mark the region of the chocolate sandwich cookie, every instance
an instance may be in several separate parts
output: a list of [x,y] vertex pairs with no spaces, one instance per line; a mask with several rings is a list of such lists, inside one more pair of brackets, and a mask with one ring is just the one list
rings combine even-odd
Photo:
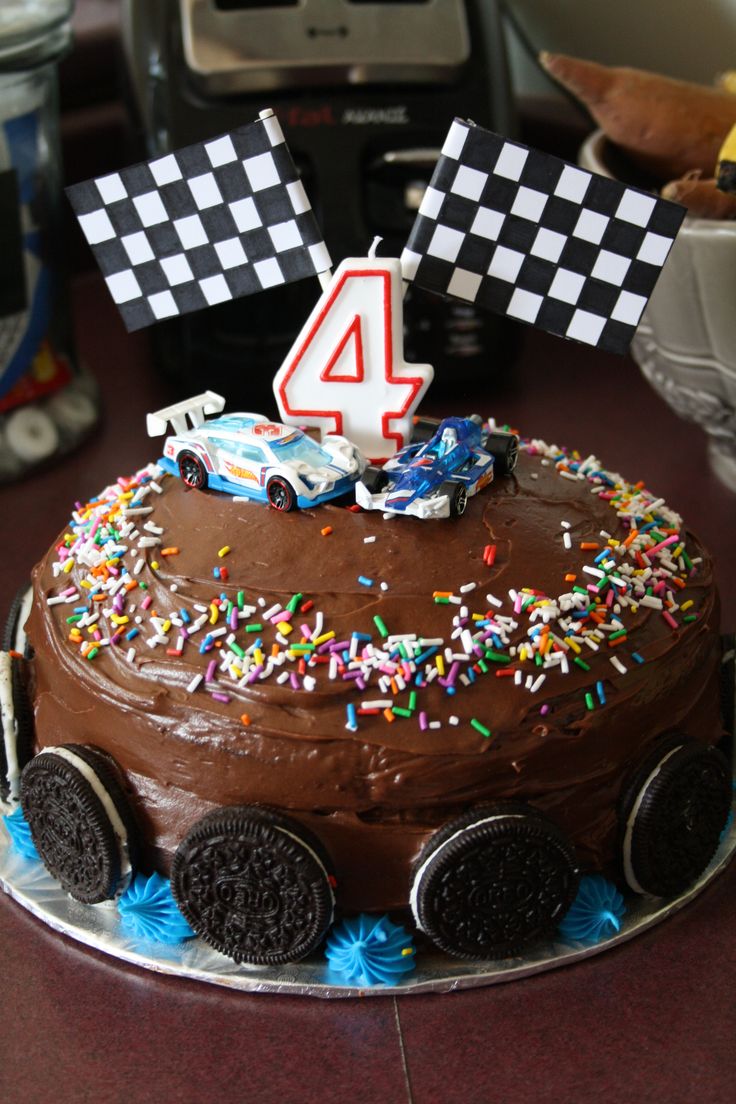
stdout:
[[183,839],[174,858],[171,875],[172,892],[190,926],[216,949],[240,963],[278,964],[301,959],[320,943],[332,921],[334,906],[332,864],[318,840],[307,829],[272,809],[254,806],[238,806],[219,809],[200,820]]
[[30,610],[33,596],[31,586],[25,585],[17,591],[13,599],[3,630],[0,646],[4,651],[16,651],[28,657],[30,650],[24,630],[26,618]]
[[29,824],[33,841],[46,868],[72,897],[86,903],[97,903],[114,897],[125,889],[135,868],[137,835],[128,804],[113,763],[99,750],[81,745],[64,745],[45,749],[27,764],[21,776],[21,801],[24,815]]
[[411,904],[417,926],[442,950],[461,958],[493,959],[516,953],[529,943],[552,932],[575,898],[579,877],[574,851],[559,829],[541,813],[521,803],[497,803],[473,808],[444,827],[433,836],[420,856],[414,870]]
[[26,689],[23,667],[26,662],[19,656],[3,651],[0,655],[0,797],[4,800],[17,800],[19,796],[20,772],[33,755],[33,723],[32,712]]
[[624,874],[627,884],[637,893],[659,896],[672,896],[684,892],[706,868],[715,853],[728,816],[731,800],[731,782],[728,761],[718,749],[707,746],[678,733],[662,742],[642,763],[624,790],[620,804],[621,852]]

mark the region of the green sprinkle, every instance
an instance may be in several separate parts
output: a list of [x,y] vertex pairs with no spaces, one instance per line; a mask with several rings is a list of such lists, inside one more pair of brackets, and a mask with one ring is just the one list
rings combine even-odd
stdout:
[[543,658],[539,652],[535,652],[535,663],[538,667],[543,665]]
[[587,596],[587,591],[583,588],[575,584],[572,589],[574,593],[579,593]]
[[405,708],[396,706],[392,706],[392,711],[395,715],[407,718],[411,717],[412,714],[410,709]]
[[244,606],[244,591],[240,590],[242,591],[238,591],[236,598],[237,606],[239,610],[242,610]]
[[99,651],[99,647],[94,647],[87,653],[86,657],[89,661],[95,658]]
[[244,658],[245,654],[244,650],[240,646],[233,641],[229,646],[231,650],[240,658]]
[[435,596],[434,599],[435,604],[449,604],[451,600],[447,597],[443,596]]
[[627,629],[622,629],[608,635],[609,641],[621,638],[627,636]]
[[379,615],[375,615],[373,619],[376,626],[379,632],[383,638],[389,637],[388,631],[382,619]]
[[249,623],[244,626],[246,632],[258,632],[262,631],[263,627],[262,623]]
[[495,663],[508,664],[512,662],[511,657],[488,649],[485,652],[485,658],[490,660]]
[[297,611],[296,610],[303,597],[303,593],[297,593],[292,596],[286,608],[289,612],[293,613]]
[[417,696],[416,691],[412,690],[409,696],[409,708],[412,712],[416,708],[416,704]]
[[590,666],[583,660],[578,656],[576,656],[573,661],[577,665],[581,668],[586,672],[590,670]]
[[66,618],[66,624],[74,624],[80,621],[82,617],[80,613]]
[[693,564],[690,558],[684,548],[681,553],[681,556],[688,570],[692,570]]
[[483,673],[488,673],[488,667],[482,658],[477,660],[477,665]]
[[594,701],[591,693],[587,692],[585,695],[585,700],[588,710],[593,711],[595,708]]
[[486,739],[490,738],[492,734],[490,729],[488,728],[475,718],[472,718],[470,722],[471,726],[482,735]]
[[690,614],[682,617],[683,622],[692,622],[698,619],[696,614]]
[[149,585],[145,582],[142,581],[138,584],[141,589],[147,590]]
[[312,643],[295,643],[288,646],[288,651],[295,653],[302,653],[306,654],[314,651],[316,646]]

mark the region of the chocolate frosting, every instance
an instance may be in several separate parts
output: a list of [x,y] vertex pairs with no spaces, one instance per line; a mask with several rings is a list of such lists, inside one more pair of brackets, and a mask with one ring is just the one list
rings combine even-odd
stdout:
[[[226,637],[206,655],[199,651],[210,621],[178,651],[176,626],[164,634],[169,641],[149,646],[152,613],[164,619],[184,608],[195,619],[221,595],[257,608],[248,621],[240,620],[234,639],[243,650],[259,637],[268,656],[280,630],[262,616],[300,594],[281,651],[315,629],[317,611],[322,613],[322,631],[347,642],[358,632],[378,648],[384,640],[378,619],[390,635],[417,634],[463,655],[462,618],[512,617],[511,646],[521,644],[535,626],[508,591],[552,599],[598,582],[589,569],[599,553],[579,546],[625,540],[632,530],[605,494],[610,485],[560,472],[549,450],[523,452],[515,475],[498,479],[472,500],[460,520],[428,521],[352,511],[335,504],[286,514],[216,493],[189,491],[177,478],[156,474],[162,491],[144,499],[152,513],[134,519],[162,530],[160,545],[138,550],[137,538],[117,543],[128,548],[114,568],[131,572],[117,642],[107,645],[109,617],[98,650],[90,659],[69,638],[71,610],[85,605],[85,565],[55,575],[59,541],[33,573],[36,598],[28,629],[35,654],[33,677],[37,747],[82,742],[109,752],[123,773],[149,865],[166,872],[178,842],[197,819],[217,806],[254,803],[278,806],[312,829],[329,849],[338,873],[338,900],[347,908],[378,910],[407,904],[411,867],[430,833],[471,804],[509,799],[526,801],[550,816],[572,841],[584,868],[612,870],[617,858],[616,802],[625,779],[653,742],[675,728],[710,744],[720,736],[717,683],[719,655],[718,608],[710,558],[692,535],[681,532],[689,564],[672,592],[694,621],[676,609],[670,623],[655,603],[621,610],[626,639],[592,648],[567,649],[568,674],[516,656],[509,665],[490,659],[467,685],[457,677],[451,694],[438,677],[429,685],[380,690],[375,670],[363,690],[322,663],[299,670],[295,659],[265,678],[240,685],[220,668]],[[346,706],[385,699],[409,709],[412,689],[417,697],[411,716],[357,713],[352,731]],[[80,596],[70,603],[46,604],[74,583]],[[215,677],[192,691],[192,678],[205,673],[216,658]],[[522,685],[501,669],[522,670]],[[483,562],[488,545],[495,546],[495,561]],[[436,601],[433,592],[452,594],[452,601]],[[621,674],[610,661],[615,654],[626,671]],[[262,632],[245,630],[250,623],[263,623]],[[466,678],[472,663],[457,661]],[[529,688],[544,673],[543,685]]]

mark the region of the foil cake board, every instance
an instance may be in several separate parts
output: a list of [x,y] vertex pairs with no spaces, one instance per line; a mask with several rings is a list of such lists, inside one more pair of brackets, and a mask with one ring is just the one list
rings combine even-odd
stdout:
[[592,946],[553,940],[534,946],[523,956],[485,962],[462,961],[432,949],[418,953],[416,969],[397,984],[365,987],[341,983],[322,956],[314,955],[298,963],[274,967],[238,965],[198,938],[173,946],[132,939],[123,927],[115,904],[84,905],[67,895],[39,862],[25,859],[14,850],[4,824],[0,821],[0,886],[19,904],[50,927],[87,946],[124,961],[152,971],[202,981],[241,991],[332,998],[440,993],[513,981],[587,958],[613,948],[672,916],[702,892],[726,867],[736,851],[736,816],[710,865],[697,882],[678,898],[664,900],[629,896],[619,933]]

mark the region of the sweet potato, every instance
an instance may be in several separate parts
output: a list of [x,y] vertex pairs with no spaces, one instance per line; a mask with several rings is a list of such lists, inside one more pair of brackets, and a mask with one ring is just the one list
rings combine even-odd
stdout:
[[662,197],[682,204],[687,207],[690,214],[696,217],[721,220],[736,219],[736,195],[722,192],[718,189],[714,178],[701,178],[699,174],[689,174],[683,178],[669,182],[661,190]]
[[622,149],[633,162],[659,180],[665,181],[677,179],[695,168],[710,177],[714,172],[720,146],[736,118],[736,97],[726,90],[709,88],[631,68],[610,67],[562,55],[543,52],[539,61],[549,74],[580,100],[610,140]]

